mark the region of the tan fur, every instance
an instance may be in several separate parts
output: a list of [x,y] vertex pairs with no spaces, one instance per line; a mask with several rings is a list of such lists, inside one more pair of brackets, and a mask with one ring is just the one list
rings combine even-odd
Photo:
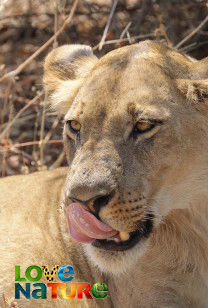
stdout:
[[[78,45],[61,47],[52,51],[46,59],[45,66],[44,85],[50,104],[65,114],[64,141],[69,167],[25,176],[17,176],[3,179],[0,183],[0,197],[1,203],[0,224],[1,244],[0,259],[1,265],[0,284],[0,294],[7,293],[14,284],[14,264],[20,264],[24,268],[31,264],[46,265],[51,268],[55,265],[71,264],[75,269],[76,281],[84,281],[92,284],[101,281],[107,283],[110,295],[104,300],[71,300],[70,304],[76,307],[139,307],[143,308],[158,307],[208,307],[208,175],[208,120],[207,115],[208,105],[208,65],[206,61],[197,61],[161,44],[148,41],[115,50],[98,60],[93,54],[89,47]],[[84,201],[99,196],[110,194],[113,190],[113,198],[99,210],[99,215],[101,219],[126,236],[126,232],[131,232],[139,229],[149,213],[154,213],[152,233],[127,251],[107,251],[88,244],[78,244],[69,237],[64,210],[73,198]],[[139,119],[156,119],[163,123],[135,139],[131,135],[134,126]],[[62,300],[35,300],[19,302],[20,307],[67,307],[69,302]],[[74,136],[67,127],[67,120],[77,120],[81,125],[80,138]],[[95,210],[90,202],[90,211]]]

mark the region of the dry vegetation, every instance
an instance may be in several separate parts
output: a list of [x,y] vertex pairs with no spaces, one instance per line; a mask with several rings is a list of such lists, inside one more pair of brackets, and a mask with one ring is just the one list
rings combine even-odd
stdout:
[[45,107],[41,84],[43,59],[50,49],[59,45],[73,43],[89,44],[93,47],[96,55],[100,56],[117,47],[138,42],[147,38],[165,41],[168,44],[176,47],[199,59],[207,56],[208,46],[208,22],[206,1],[198,0],[113,0],[81,0],[77,1],[63,0],[53,0],[49,1],[37,0],[1,0],[0,5],[0,110],[0,176],[4,176],[22,173],[28,173],[38,170],[55,168],[66,164],[61,138],[62,124],[62,119],[60,115]]

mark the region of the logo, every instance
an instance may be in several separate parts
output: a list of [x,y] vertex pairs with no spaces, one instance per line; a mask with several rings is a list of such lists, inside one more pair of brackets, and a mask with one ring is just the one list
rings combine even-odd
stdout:
[[[25,271],[24,275],[22,277],[20,265],[15,265],[15,299],[19,299],[23,297],[27,299],[33,298],[36,299],[45,299],[49,297],[57,300],[58,296],[64,299],[71,299],[75,298],[82,299],[84,295],[88,299],[103,299],[107,296],[108,288],[105,283],[96,283],[91,286],[88,282],[71,282],[74,278],[74,270],[72,266],[68,265],[64,265],[60,266],[56,265],[50,271],[47,266],[42,266],[42,268],[36,265],[32,265],[28,267]],[[39,282],[42,278],[43,274],[48,282],[47,283]],[[61,282],[52,282],[57,275]]]

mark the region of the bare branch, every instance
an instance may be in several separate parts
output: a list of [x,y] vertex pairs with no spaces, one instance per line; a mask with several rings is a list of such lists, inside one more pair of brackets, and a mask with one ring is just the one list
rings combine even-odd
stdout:
[[200,25],[196,28],[188,35],[180,42],[174,47],[177,49],[180,47],[192,37],[208,22],[208,16],[199,24]]
[[127,37],[130,45],[131,43],[132,45],[132,41],[129,31],[127,31]]
[[103,46],[108,30],[113,16],[115,11],[116,5],[117,7],[118,0],[114,0],[111,10],[108,20],[105,27],[101,41],[100,41],[98,49],[101,50]]
[[56,160],[49,168],[49,170],[52,170],[59,167],[63,161],[65,157],[65,151],[62,151]]
[[40,148],[40,165],[41,169],[43,167],[44,159],[44,143],[45,145],[44,138],[45,122],[46,105],[46,101],[44,99],[44,102],[42,114],[41,123],[40,136],[40,140],[39,144]]
[[[55,34],[58,30],[58,7],[57,0],[53,0],[54,4],[54,32]],[[54,48],[58,47],[57,36],[54,40],[53,44],[53,48]]]
[[19,118],[21,114],[33,104],[36,103],[37,100],[42,96],[43,92],[41,92],[37,95],[26,105],[18,112],[11,122],[9,122],[5,129],[3,131],[0,135],[0,139],[4,137],[7,132],[18,118]]
[[66,19],[64,23],[60,29],[43,45],[34,53],[24,62],[17,67],[18,68],[6,74],[2,77],[0,78],[0,82],[1,82],[7,79],[13,78],[23,71],[27,65],[28,65],[40,54],[62,33],[66,27],[72,20],[73,17],[79,0],[75,0],[69,15]]
[[[121,39],[120,38],[118,39],[105,41],[103,45],[103,46],[106,45],[115,44],[123,42],[129,42],[129,38],[125,38]],[[131,37],[132,42],[134,43],[136,40],[141,39],[149,38],[153,37],[154,39],[155,35],[154,33],[149,33],[151,34],[147,34],[135,36]],[[92,48],[94,49],[92,50],[97,50],[99,46],[99,44],[98,44]]]
[[[7,148],[13,150],[15,148],[19,148],[23,147],[32,146],[35,144],[38,144],[36,145],[40,144],[40,141],[30,141],[28,142],[20,143],[8,145],[5,145],[4,148]],[[58,144],[62,145],[63,143],[63,141],[61,140],[49,140],[45,143],[48,144]]]
[[47,134],[44,140],[45,143],[50,139],[54,131],[60,122],[61,116],[59,115],[58,114],[52,125],[50,130]]
[[122,32],[120,36],[120,39],[123,39],[125,35],[132,23],[133,22],[129,22],[126,26]]

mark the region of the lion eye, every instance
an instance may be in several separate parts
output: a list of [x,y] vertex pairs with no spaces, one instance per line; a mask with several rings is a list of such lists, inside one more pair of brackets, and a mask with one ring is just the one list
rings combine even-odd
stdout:
[[66,122],[69,130],[71,132],[74,134],[78,133],[79,132],[81,128],[81,124],[75,120],[69,120]]
[[156,124],[148,121],[140,121],[138,122],[137,123],[135,127],[135,131],[138,133],[143,133],[148,131],[152,129],[155,125]]

